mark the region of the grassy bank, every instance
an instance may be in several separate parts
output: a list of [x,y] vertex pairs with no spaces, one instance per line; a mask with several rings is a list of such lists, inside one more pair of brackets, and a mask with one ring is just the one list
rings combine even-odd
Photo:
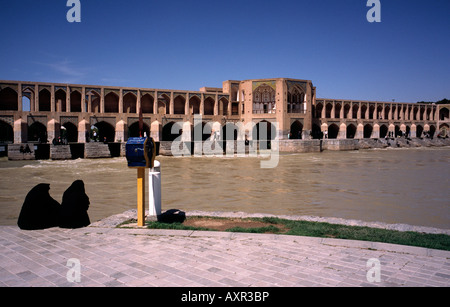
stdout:
[[[222,226],[222,231],[255,233],[270,233],[300,236],[304,236],[345,239],[388,243],[420,247],[450,251],[450,236],[443,234],[429,234],[413,232],[405,232],[390,230],[365,227],[340,225],[319,222],[295,221],[276,218],[251,218],[247,219],[241,219],[242,221],[258,223],[260,226],[251,228],[252,223],[248,223],[250,227],[234,226],[235,222],[229,224],[232,227],[224,229]],[[204,227],[192,226],[188,223],[190,219],[212,219],[223,224],[236,219],[201,217],[190,217],[183,223],[168,224],[157,222],[148,222],[147,227],[153,229],[203,230],[212,231],[218,231],[219,229],[215,227]]]

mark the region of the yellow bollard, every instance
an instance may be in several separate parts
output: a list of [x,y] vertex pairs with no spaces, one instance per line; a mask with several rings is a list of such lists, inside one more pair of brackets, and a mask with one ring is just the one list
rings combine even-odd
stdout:
[[140,166],[137,170],[137,207],[138,205],[137,212],[137,216],[138,220],[137,225],[140,226],[145,226],[145,168],[141,167]]

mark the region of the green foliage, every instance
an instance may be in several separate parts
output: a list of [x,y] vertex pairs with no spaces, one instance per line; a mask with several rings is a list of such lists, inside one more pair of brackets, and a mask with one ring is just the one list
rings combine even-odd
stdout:
[[445,98],[441,100],[436,102],[428,102],[422,101],[417,103],[424,104],[434,104],[432,103],[439,104],[450,104],[450,100],[449,100]]

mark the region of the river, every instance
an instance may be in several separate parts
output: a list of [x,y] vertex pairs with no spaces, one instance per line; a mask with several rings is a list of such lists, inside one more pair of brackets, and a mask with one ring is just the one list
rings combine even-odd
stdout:
[[[434,148],[383,149],[352,151],[292,154],[281,154],[278,167],[270,169],[260,168],[260,158],[250,157],[236,158],[196,157],[158,157],[162,168],[162,210],[173,209],[211,211],[239,211],[251,213],[266,213],[284,215],[305,215],[351,219],[373,222],[396,223],[450,229],[450,206],[449,177],[450,147]],[[38,183],[50,183],[50,195],[61,203],[62,195],[74,180],[80,179],[84,181],[91,204],[88,212],[92,222],[136,207],[136,169],[128,169],[125,158],[114,159],[55,161],[16,161],[0,160],[0,225],[15,225],[26,194]]]

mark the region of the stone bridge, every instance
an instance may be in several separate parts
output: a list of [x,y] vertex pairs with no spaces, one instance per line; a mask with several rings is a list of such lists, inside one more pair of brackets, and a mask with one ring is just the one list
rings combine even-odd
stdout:
[[[139,109],[143,111],[144,131],[158,142],[170,142],[181,136],[183,141],[192,141],[194,128],[200,128],[203,141],[214,135],[221,140],[243,141],[265,139],[261,135],[261,129],[266,129],[266,139],[276,137],[280,140],[301,139],[306,140],[327,138],[332,139],[374,139],[404,135],[415,139],[427,135],[431,137],[449,135],[449,105],[342,100],[316,98],[316,89],[309,80],[277,78],[239,81],[225,80],[221,88],[204,87],[197,91],[170,90],[160,89],[15,81],[0,80],[0,144],[25,144],[52,143],[61,137],[77,152],[75,144],[83,144],[98,141],[108,143],[124,143],[130,137],[139,136]],[[241,124],[247,128],[243,131],[225,129]],[[196,114],[203,116],[200,122],[195,121]]]

